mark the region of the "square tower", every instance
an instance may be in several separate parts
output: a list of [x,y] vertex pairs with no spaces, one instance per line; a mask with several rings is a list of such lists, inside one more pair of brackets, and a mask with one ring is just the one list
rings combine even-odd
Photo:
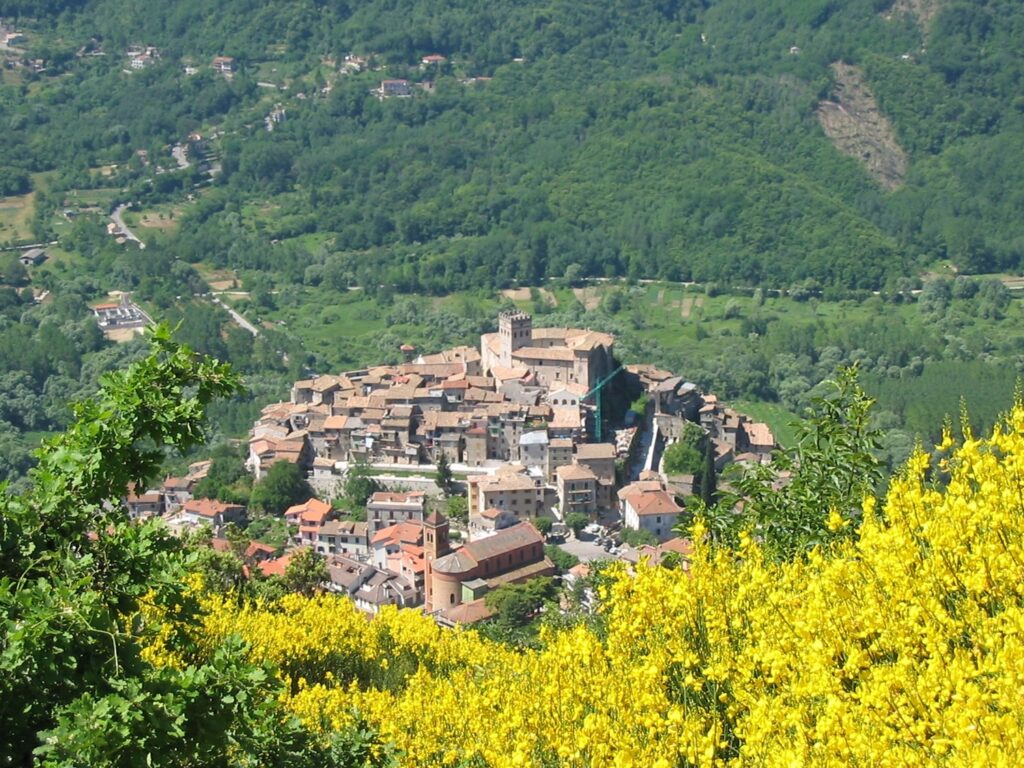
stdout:
[[509,368],[512,364],[511,354],[520,348],[532,345],[532,317],[528,314],[519,310],[499,313],[499,338],[501,342],[501,364]]

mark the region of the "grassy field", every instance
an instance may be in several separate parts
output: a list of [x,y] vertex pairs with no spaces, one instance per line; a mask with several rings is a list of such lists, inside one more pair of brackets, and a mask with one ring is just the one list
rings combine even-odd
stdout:
[[65,198],[65,202],[69,207],[80,206],[97,206],[101,208],[106,208],[112,205],[113,201],[120,194],[119,190],[111,188],[87,188],[69,190]]
[[755,420],[767,423],[774,433],[776,441],[781,447],[792,447],[795,442],[795,431],[792,425],[798,419],[797,415],[779,405],[775,404],[745,400],[737,400],[731,403],[731,407]]
[[35,213],[35,193],[31,191],[28,195],[0,198],[0,241],[26,242],[33,239],[31,223]]

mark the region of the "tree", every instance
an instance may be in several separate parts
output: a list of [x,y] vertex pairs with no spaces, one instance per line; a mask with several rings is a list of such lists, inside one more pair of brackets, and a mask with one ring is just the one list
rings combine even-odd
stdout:
[[[204,442],[203,413],[212,399],[238,393],[241,381],[226,366],[172,342],[167,328],[154,329],[150,354],[127,369],[107,376],[98,397],[74,405],[75,421],[64,434],[43,444],[27,491],[20,495],[0,492],[0,665],[0,755],[11,765],[43,764],[54,767],[147,765],[169,768],[185,765],[285,765],[303,767],[365,765],[372,758],[358,747],[367,734],[330,745],[313,736],[281,706],[282,684],[267,664],[249,661],[249,649],[234,636],[202,648],[178,628],[201,625],[200,607],[186,583],[188,573],[216,574],[229,582],[209,585],[229,589],[240,573],[238,560],[228,553],[207,570],[192,543],[172,537],[160,521],[131,521],[118,503],[130,482],[143,488],[158,475],[166,450],[186,451]],[[142,650],[165,657],[155,666]],[[178,654],[179,663],[166,663],[168,653]]]
[[324,557],[311,548],[304,547],[295,551],[285,571],[284,578],[285,584],[289,590],[309,596],[322,590],[324,583],[330,580]]
[[620,531],[619,536],[624,543],[634,547],[645,545],[653,546],[658,544],[658,538],[652,533],[645,529],[640,529],[624,528]]
[[573,567],[579,564],[580,561],[578,557],[562,549],[556,545],[546,545],[544,548],[545,555],[555,564],[558,573],[564,573]]
[[553,522],[550,518],[544,517],[537,517],[533,522],[534,526],[541,534],[546,536],[551,530],[553,526]]
[[230,523],[225,526],[225,537],[229,544],[232,553],[240,559],[244,557],[244,554],[250,543],[250,538],[246,531],[233,523]]
[[255,483],[250,499],[250,504],[256,509],[279,517],[289,507],[309,499],[313,494],[298,465],[289,462],[279,461],[271,466],[263,480]]
[[714,443],[710,440],[705,440],[705,447],[704,456],[699,485],[700,497],[703,503],[706,507],[710,507],[714,505],[717,492],[717,486]]
[[224,443],[215,449],[207,475],[197,483],[193,495],[198,498],[214,498],[224,502],[241,503],[248,502],[248,486],[251,482],[251,476],[246,470],[242,459],[237,450]]
[[[880,433],[870,423],[872,401],[858,384],[856,368],[844,368],[828,386],[831,392],[813,399],[810,416],[798,424],[795,447],[776,451],[772,465],[759,465],[743,472],[730,483],[735,490],[722,496],[717,504],[708,507],[698,504],[692,518],[675,529],[688,537],[695,520],[703,520],[712,538],[727,546],[737,545],[739,532],[745,530],[762,541],[767,552],[780,559],[788,559],[815,546],[851,536],[856,532],[862,501],[874,491],[882,476],[882,463],[877,454],[880,444]],[[782,473],[789,475],[786,484],[778,482]]]
[[444,451],[440,451],[437,459],[435,479],[437,485],[445,495],[450,495],[453,487],[453,477],[448,457]]
[[[220,697],[184,705],[212,667],[192,668],[190,679],[174,669],[155,670],[139,657],[140,641],[155,628],[122,619],[136,614],[145,595],[148,603],[188,614],[181,579],[185,562],[182,544],[157,523],[131,524],[118,506],[105,503],[120,496],[131,481],[143,488],[158,472],[166,446],[184,450],[203,440],[202,413],[212,398],[238,392],[240,380],[224,366],[173,343],[165,327],[152,332],[152,354],[122,373],[109,375],[98,397],[75,405],[76,420],[65,434],[47,443],[39,453],[39,465],[31,474],[32,486],[23,496],[0,495],[0,608],[7,621],[0,633],[4,669],[21,671],[0,677],[0,751],[14,764],[29,764],[40,732],[51,732],[44,750],[51,764],[113,765],[117,749],[126,748],[119,758],[131,764],[134,752],[153,750],[157,764],[172,764],[171,722],[188,749],[226,756],[233,733],[245,743],[253,708],[222,709]],[[244,663],[236,649],[224,647],[219,658],[223,694],[242,683]],[[163,718],[119,718],[118,713],[155,713],[160,706]],[[254,697],[270,686],[267,679],[248,685]]]
[[370,497],[376,490],[377,486],[371,475],[369,466],[364,461],[358,461],[349,467],[345,482],[345,496],[350,504],[359,507],[364,507]]
[[708,442],[706,433],[702,428],[695,424],[687,422],[679,440],[667,448],[664,453],[664,469],[667,474],[698,474],[701,470],[704,445]]
[[522,584],[502,585],[485,596],[485,605],[496,614],[496,622],[509,628],[524,627],[544,604],[555,597],[556,591],[553,581],[547,577],[539,577]]
[[574,536],[578,537],[585,527],[589,524],[590,520],[587,515],[579,512],[572,512],[565,516],[565,524],[573,532]]
[[468,502],[465,496],[457,495],[448,497],[446,504],[446,515],[449,519],[461,522],[468,522]]

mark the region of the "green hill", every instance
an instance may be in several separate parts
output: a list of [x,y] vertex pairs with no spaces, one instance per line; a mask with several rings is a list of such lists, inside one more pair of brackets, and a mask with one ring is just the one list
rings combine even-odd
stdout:
[[[0,15],[28,14],[29,50],[47,61],[47,69],[17,86],[6,73],[1,92],[11,134],[0,150],[0,171],[60,169],[68,187],[83,170],[117,162],[134,198],[167,200],[201,179],[188,170],[159,179],[131,158],[141,148],[157,159],[193,131],[213,135],[224,166],[215,188],[185,217],[175,248],[180,258],[271,272],[277,282],[304,278],[310,242],[289,256],[255,255],[267,241],[311,237],[323,253],[321,277],[345,288],[349,283],[439,293],[468,287],[535,283],[543,277],[616,275],[783,286],[807,280],[843,288],[879,288],[942,258],[969,272],[1020,269],[1024,242],[1020,163],[1006,162],[1024,149],[1024,99],[1019,94],[1024,7],[1009,0],[925,3],[923,19],[876,0],[552,2],[343,2],[227,0],[216,7],[192,0],[154,4],[131,0],[0,4]],[[869,157],[881,143],[905,159],[893,178],[881,184]],[[821,109],[856,113],[836,146],[818,121]],[[130,71],[124,51],[141,44],[156,46],[161,56],[142,71]],[[381,100],[370,92],[385,78],[409,79],[413,96]],[[213,55],[234,56],[238,71],[230,82],[209,70]],[[852,72],[868,101],[847,101],[851,87],[836,72]],[[268,132],[263,119],[278,104],[288,117]],[[348,53],[369,59],[363,72],[343,71]],[[443,64],[419,65],[428,53],[445,56]]]

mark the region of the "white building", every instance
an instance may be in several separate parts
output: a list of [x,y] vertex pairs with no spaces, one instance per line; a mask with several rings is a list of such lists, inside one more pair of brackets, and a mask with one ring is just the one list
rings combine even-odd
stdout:
[[425,507],[425,494],[421,492],[408,493],[390,492],[374,492],[366,506],[368,534],[371,537],[382,529],[400,522],[411,521],[423,522]]
[[661,486],[660,481],[638,481],[619,490],[618,495],[623,524],[626,528],[649,531],[661,541],[674,537],[672,529],[676,524],[678,517],[684,510],[676,502],[673,496]]

